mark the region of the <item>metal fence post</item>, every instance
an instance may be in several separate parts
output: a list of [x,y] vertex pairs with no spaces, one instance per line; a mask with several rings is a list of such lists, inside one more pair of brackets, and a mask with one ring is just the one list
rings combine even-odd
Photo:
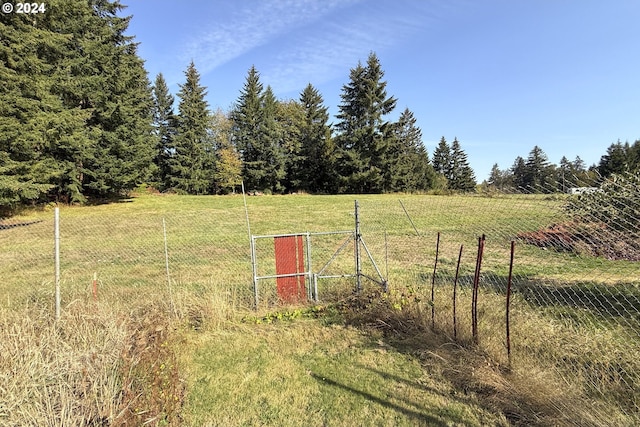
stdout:
[[55,276],[55,314],[56,320],[60,320],[61,311],[60,307],[61,303],[60,290],[60,236],[59,219],[60,221],[59,212],[59,208],[55,206],[54,213],[54,254]]
[[361,278],[362,274],[361,267],[361,260],[360,247],[361,237],[359,215],[359,205],[358,200],[355,200],[355,252],[356,286],[356,291],[359,293],[361,290]]

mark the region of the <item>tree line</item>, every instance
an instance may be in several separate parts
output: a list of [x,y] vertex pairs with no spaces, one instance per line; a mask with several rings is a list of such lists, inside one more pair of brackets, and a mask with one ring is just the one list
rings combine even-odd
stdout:
[[272,193],[303,191],[314,193],[367,193],[424,191],[439,187],[471,192],[476,186],[474,174],[457,139],[449,146],[444,138],[435,153],[439,158],[430,161],[414,116],[408,108],[401,112],[397,121],[391,122],[385,118],[396,106],[396,99],[387,95],[383,69],[375,53],[371,53],[365,64],[360,63],[350,71],[350,81],[343,86],[336,125],[330,124],[328,110],[319,91],[309,82],[297,99],[281,100],[276,98],[271,87],[262,85],[259,73],[254,65],[249,69],[244,85],[232,110],[226,114],[220,110],[211,113],[205,98],[208,90],[200,84],[200,76],[193,61],[185,72],[186,82],[180,85],[178,111],[173,111],[174,98],[169,92],[162,73],[157,76],[152,88],[154,102],[153,127],[158,144],[155,149],[156,174],[153,183],[160,190],[191,194],[209,194],[235,192],[242,182],[250,190]]
[[[475,191],[477,180],[457,137],[450,144],[443,136],[430,158],[412,110],[405,108],[395,121],[387,119],[396,109],[397,99],[387,93],[382,65],[374,52],[350,70],[348,82],[342,86],[335,124],[331,121],[322,96],[310,82],[295,99],[278,100],[270,86],[263,86],[257,68],[251,67],[231,111],[211,110],[195,64],[190,63],[175,99],[161,73],[151,83],[133,37],[125,35],[131,17],[119,17],[124,7],[116,0],[50,0],[45,14],[0,14],[0,211],[9,211],[23,205],[48,202],[82,203],[124,195],[144,183],[161,190],[189,194],[222,194],[237,191],[242,182],[248,190],[276,193],[303,191],[314,193],[357,193],[410,192],[436,190]],[[511,169],[500,170],[496,164],[486,185],[500,188],[529,186],[544,183],[563,172],[582,177],[587,184],[596,166],[586,169],[579,159],[552,166],[537,146],[527,159],[518,158]],[[612,145],[597,168],[600,173],[638,166],[638,142]]]
[[[44,15],[0,14],[0,198],[0,209],[9,210],[22,205],[51,201],[78,203],[124,195],[144,182],[164,191],[192,194],[213,194],[237,191],[242,181],[248,189],[277,193],[304,191],[315,193],[369,193],[403,191],[423,191],[435,188],[471,189],[476,181],[459,185],[458,174],[475,179],[457,139],[451,147],[451,164],[437,172],[429,158],[413,113],[406,108],[395,122],[386,118],[395,110],[397,99],[387,94],[383,68],[374,52],[350,71],[348,83],[343,86],[336,124],[332,123],[320,92],[310,83],[295,100],[277,100],[271,87],[262,85],[258,71],[252,66],[232,111],[212,111],[206,100],[207,89],[201,85],[198,71],[192,62],[187,68],[176,101],[161,73],[151,84],[133,37],[125,35],[131,17],[119,17],[124,6],[116,0],[51,0]],[[466,173],[453,172],[466,167]]]
[[558,165],[551,163],[545,153],[539,146],[535,146],[529,153],[526,159],[518,156],[511,167],[507,169],[501,169],[497,163],[493,165],[488,179],[482,183],[482,187],[497,189],[503,191],[536,192],[548,193],[559,192],[565,192],[572,187],[592,187],[597,186],[605,179],[613,175],[618,175],[628,172],[634,172],[640,170],[640,140],[636,140],[633,144],[617,142],[610,145],[598,163],[587,167],[584,161],[577,155],[574,160],[570,160],[563,156]]

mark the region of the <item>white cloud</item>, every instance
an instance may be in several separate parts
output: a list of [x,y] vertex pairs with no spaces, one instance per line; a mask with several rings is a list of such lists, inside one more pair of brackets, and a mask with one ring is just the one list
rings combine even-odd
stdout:
[[213,20],[208,23],[209,29],[198,34],[192,41],[188,42],[182,59],[188,62],[192,59],[197,62],[198,68],[202,73],[206,73],[258,47],[265,45],[271,40],[294,29],[308,24],[335,10],[349,5],[361,0],[281,0],[265,2],[256,0],[239,3],[245,6],[231,15],[230,19],[224,22]]
[[412,35],[429,25],[429,13],[426,8],[416,8],[406,5],[394,8],[391,4],[376,8],[367,7],[371,3],[364,3],[360,9],[344,17],[339,17],[332,22],[325,22],[303,37],[283,47],[273,60],[271,66],[263,70],[263,80],[279,92],[289,92],[302,89],[309,82],[320,84],[342,75],[346,76],[349,69],[355,66],[358,60],[365,61],[370,51],[374,51],[378,54],[410,39]]

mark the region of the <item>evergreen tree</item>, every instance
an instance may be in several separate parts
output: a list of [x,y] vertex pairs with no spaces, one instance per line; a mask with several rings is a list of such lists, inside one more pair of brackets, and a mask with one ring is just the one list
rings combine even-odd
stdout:
[[519,155],[515,160],[511,168],[511,172],[513,177],[513,183],[517,190],[521,192],[528,192],[528,182],[527,167],[524,159]]
[[231,114],[233,125],[232,134],[235,145],[243,160],[243,177],[246,189],[264,189],[264,183],[266,179],[266,166],[265,151],[261,137],[262,103],[262,97],[263,87],[259,79],[259,74],[253,65],[249,71],[243,88]]
[[423,144],[421,130],[416,124],[416,120],[412,112],[407,107],[401,114],[398,121],[394,127],[394,137],[390,150],[391,176],[390,178],[392,191],[407,191],[426,190],[431,188],[435,173],[429,162],[428,154]]
[[554,172],[554,167],[550,164],[546,155],[540,147],[535,146],[529,154],[525,164],[525,187],[537,192],[552,192],[556,190],[556,183],[553,178]]
[[442,136],[437,147],[434,152],[432,161],[435,172],[440,174],[448,180],[452,179],[451,160],[451,149],[444,136]]
[[[259,155],[265,167],[263,180],[259,181],[259,188],[272,192],[282,193],[285,189],[284,180],[286,176],[287,153],[284,146],[285,133],[278,116],[279,108],[279,103],[275,97],[270,86],[267,86],[262,96],[261,105],[259,143],[262,149]],[[295,155],[295,148],[288,154]]]
[[584,161],[577,155],[574,161],[568,160],[566,156],[563,156],[560,161],[559,165],[556,169],[556,179],[558,183],[558,191],[567,192],[572,187],[583,187],[592,186],[594,183],[591,175],[587,170]]
[[467,192],[475,190],[476,182],[474,173],[468,162],[467,154],[463,151],[457,138],[455,138],[451,145],[450,178],[450,188],[456,190]]
[[170,174],[169,162],[172,152],[176,121],[173,108],[174,98],[170,93],[167,85],[162,73],[158,73],[152,88],[153,100],[153,127],[156,144],[154,162],[156,168],[151,181],[160,189],[164,189],[168,187],[167,179]]
[[[51,152],[57,150],[58,139],[63,134],[69,145],[75,145],[79,133],[83,136],[80,130],[87,115],[75,117],[67,112],[63,101],[52,92],[59,81],[56,71],[63,63],[68,51],[65,37],[47,30],[43,15],[29,16],[15,13],[0,15],[0,33],[2,37],[0,44],[0,138],[0,213],[11,210],[19,205],[44,199],[50,190],[56,191],[55,184],[68,179],[76,184],[75,195],[82,196],[74,172],[67,178],[65,169],[58,169],[59,163],[52,157]],[[81,149],[82,141],[75,148]]]
[[215,161],[214,144],[210,137],[209,128],[210,121],[208,105],[205,99],[207,89],[200,85],[200,76],[192,61],[185,72],[186,82],[180,88],[178,95],[180,99],[179,106],[179,112],[176,122],[176,134],[173,140],[172,154],[169,160],[169,185],[176,191],[191,194],[207,194],[213,191]]
[[501,170],[496,162],[492,167],[488,181],[488,185],[492,187],[501,191],[504,191],[510,187],[513,183],[512,175],[509,170]]
[[137,47],[132,37],[125,35],[131,17],[122,18],[117,15],[124,7],[118,1],[91,0],[89,4],[91,13],[83,15],[80,20],[64,19],[71,23],[78,47],[78,59],[82,62],[76,68],[72,64],[69,70],[76,71],[79,79],[75,82],[79,103],[93,112],[87,123],[93,143],[93,152],[82,163],[83,186],[88,196],[107,197],[124,193],[150,178],[154,144],[151,127],[152,100],[150,86],[142,61],[137,55]]
[[640,168],[640,140],[636,140],[629,148],[628,152],[628,156],[629,170],[634,172]]
[[598,171],[603,178],[607,178],[613,174],[620,174],[630,169],[630,146],[628,143],[622,144],[619,140],[615,143],[610,145],[607,150],[606,154],[601,157],[598,167]]
[[562,192],[566,192],[569,187],[574,187],[575,180],[573,178],[574,174],[572,162],[569,161],[566,156],[563,156],[560,161],[559,167],[557,169],[557,177]]
[[124,35],[130,19],[116,16],[122,7],[118,2],[69,0],[47,4],[47,13],[34,15],[4,14],[0,17],[0,31],[5,42],[0,45],[0,76],[3,86],[0,96],[0,204],[6,207],[30,201],[41,201],[47,198],[82,203],[88,196],[105,197],[128,191],[148,177],[152,151],[149,82],[131,37]]
[[300,103],[303,109],[303,122],[300,132],[302,166],[300,172],[300,185],[302,189],[315,193],[333,193],[337,191],[337,176],[335,172],[335,146],[331,134],[331,127],[328,123],[329,116],[328,110],[323,104],[323,99],[319,92],[309,83],[300,96]]
[[389,139],[393,137],[391,125],[383,118],[395,108],[396,98],[386,96],[386,82],[382,80],[384,74],[376,54],[370,53],[365,67],[360,63],[350,71],[350,82],[343,86],[337,124],[338,135],[336,139],[339,152],[338,167],[342,183],[342,191],[360,193],[373,193],[388,190],[390,186],[388,171],[390,167],[388,152]]

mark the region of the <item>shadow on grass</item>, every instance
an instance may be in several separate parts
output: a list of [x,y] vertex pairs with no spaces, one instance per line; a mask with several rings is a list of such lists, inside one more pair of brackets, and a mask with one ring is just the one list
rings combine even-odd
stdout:
[[6,230],[15,228],[19,227],[23,227],[43,222],[43,220],[39,220],[37,221],[22,222],[10,223],[6,223],[2,221],[0,221],[0,230]]
[[[562,283],[548,279],[540,280],[524,278],[514,280],[512,287],[512,295],[518,295],[531,306],[546,309],[552,308],[561,310],[561,314],[565,314],[572,318],[571,311],[589,312],[593,320],[606,320],[607,325],[612,322],[640,327],[640,286],[632,283],[607,284],[594,282],[584,282]],[[483,272],[481,277],[480,288],[489,290],[499,295],[506,296],[508,277],[490,272]],[[459,279],[459,289],[470,288],[471,277],[464,276]],[[495,307],[502,311],[503,307]]]
[[134,197],[130,195],[122,195],[120,196],[114,196],[102,198],[93,198],[86,202],[86,206],[98,206],[112,204],[128,203],[132,203]]
[[[451,425],[435,417],[419,410],[410,409],[373,395],[363,390],[358,389],[340,382],[322,374],[311,372],[313,378],[322,384],[338,388],[344,391],[358,395],[370,401],[397,412],[408,418],[415,420],[425,425],[434,426],[443,426]],[[421,406],[416,402],[412,402],[406,399],[402,399],[405,404],[418,408]]]
[[565,285],[552,283],[548,284],[535,281],[527,281],[516,288],[517,291],[528,303],[542,307],[549,306],[564,306],[570,308],[587,309],[598,315],[609,318],[622,317],[633,317],[640,322],[640,288],[631,284],[623,284],[609,285],[594,283],[580,283]]

